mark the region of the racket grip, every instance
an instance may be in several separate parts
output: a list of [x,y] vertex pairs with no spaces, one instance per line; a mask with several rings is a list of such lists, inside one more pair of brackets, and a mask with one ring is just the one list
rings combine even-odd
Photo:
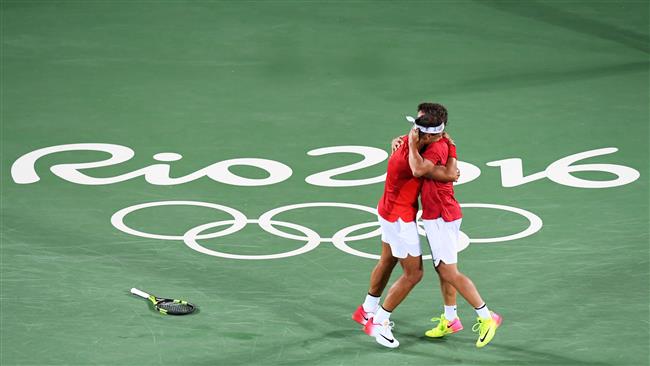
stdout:
[[147,293],[136,288],[131,288],[130,292],[135,295],[140,296],[140,297],[148,299],[150,296],[151,295]]

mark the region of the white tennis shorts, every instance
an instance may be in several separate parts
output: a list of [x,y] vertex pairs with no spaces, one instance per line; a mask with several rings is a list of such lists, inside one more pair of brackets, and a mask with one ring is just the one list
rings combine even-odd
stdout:
[[378,215],[378,219],[381,227],[382,235],[381,237],[382,241],[390,245],[393,257],[404,259],[409,255],[415,257],[422,255],[418,231],[416,222],[405,222],[400,219],[394,222],[389,222]]
[[441,261],[447,264],[453,264],[457,263],[457,248],[462,218],[451,222],[447,222],[440,218],[433,220],[422,220],[431,251],[433,261],[435,266],[437,267]]

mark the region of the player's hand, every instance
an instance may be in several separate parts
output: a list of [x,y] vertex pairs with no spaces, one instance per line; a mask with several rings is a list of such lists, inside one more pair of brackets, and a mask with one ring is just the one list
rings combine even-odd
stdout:
[[419,146],[419,131],[417,128],[413,128],[409,133],[408,139],[409,141],[409,145],[414,146]]
[[461,173],[459,169],[457,169],[456,174],[454,177],[454,179],[455,177],[454,182],[458,182],[458,181],[460,177],[460,173]]
[[404,142],[401,136],[397,136],[399,137],[394,138],[391,143],[391,153],[394,153]]
[[448,140],[448,144],[453,145],[455,145],[455,143],[453,139],[451,137],[447,132],[443,132],[442,135],[442,137],[447,139]]

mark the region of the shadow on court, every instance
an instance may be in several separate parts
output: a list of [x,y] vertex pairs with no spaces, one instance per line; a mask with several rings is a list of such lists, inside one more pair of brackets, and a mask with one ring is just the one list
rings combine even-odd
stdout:
[[519,73],[511,73],[494,75],[477,78],[466,79],[455,84],[447,86],[448,93],[465,93],[469,91],[486,91],[498,87],[503,90],[505,88],[519,88],[540,86],[577,81],[587,80],[595,78],[614,76],[625,74],[646,72],[650,66],[650,63],[646,61],[608,65],[604,65],[592,67],[586,67],[583,65],[578,65],[561,70],[555,69],[538,70],[534,71]]
[[646,34],[636,32],[626,29],[604,22],[583,16],[579,14],[565,11],[558,7],[534,1],[517,2],[488,0],[490,1],[475,1],[478,3],[505,12],[532,19],[580,33],[618,43],[623,45],[646,53],[650,53],[650,37]]

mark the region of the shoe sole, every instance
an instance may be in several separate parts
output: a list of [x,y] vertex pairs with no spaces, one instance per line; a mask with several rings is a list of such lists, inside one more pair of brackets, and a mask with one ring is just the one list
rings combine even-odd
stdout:
[[463,328],[461,325],[460,329],[455,330],[445,334],[437,336],[431,335],[428,333],[434,330],[438,328],[434,328],[425,332],[424,334],[426,337],[433,338],[441,338],[447,335],[457,333],[464,329]]
[[456,333],[462,330],[463,330],[462,326],[461,328],[455,331],[452,331],[448,333],[446,333],[442,335],[437,336],[433,335],[428,335],[429,331],[425,332],[425,336],[431,338],[441,338],[447,335],[455,334]]
[[395,339],[394,338],[392,343],[387,340],[379,335],[375,337],[376,342],[385,347],[390,348],[396,348],[399,346],[399,342]]

